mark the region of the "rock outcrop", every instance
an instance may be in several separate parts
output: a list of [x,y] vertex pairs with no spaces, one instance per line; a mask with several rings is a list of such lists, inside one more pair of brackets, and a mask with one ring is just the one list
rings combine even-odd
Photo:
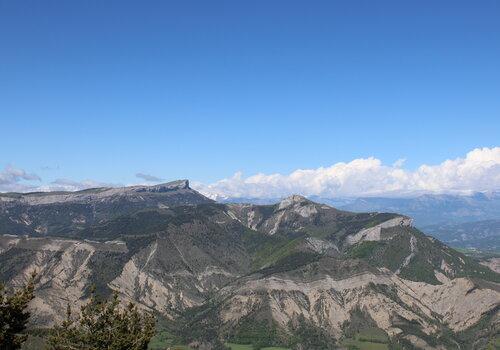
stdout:
[[[385,331],[391,338],[409,342],[418,348],[450,348],[451,334],[481,339],[499,328],[500,276],[490,269],[451,249],[414,228],[410,218],[398,214],[378,213],[351,213],[313,202],[299,196],[289,197],[274,205],[216,204],[190,189],[186,181],[151,187],[140,186],[122,189],[101,189],[74,194],[12,195],[1,204],[0,237],[0,279],[12,287],[24,283],[32,271],[37,271],[36,299],[31,303],[34,327],[46,326],[62,319],[68,304],[77,307],[88,299],[92,285],[105,296],[116,290],[124,301],[131,301],[170,320],[182,320],[196,310],[193,328],[207,316],[211,322],[218,322],[217,332],[222,339],[249,322],[270,322],[280,329],[281,334],[292,332],[295,325],[305,322],[333,339],[341,339],[352,324],[362,322]],[[93,208],[91,217],[80,207]]]

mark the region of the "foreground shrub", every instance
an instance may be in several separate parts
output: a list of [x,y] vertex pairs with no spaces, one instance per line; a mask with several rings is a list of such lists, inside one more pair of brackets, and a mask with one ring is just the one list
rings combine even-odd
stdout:
[[71,309],[68,305],[66,320],[52,330],[47,342],[48,349],[55,350],[68,350],[72,349],[91,350],[145,350],[150,340],[155,334],[155,318],[147,313],[140,312],[134,304],[129,303],[125,308],[121,308],[116,292],[110,300],[101,300],[93,293],[89,303],[81,307],[80,315],[75,319],[72,315]]
[[25,334],[21,334],[25,331],[30,314],[27,310],[28,303],[34,298],[34,282],[35,274],[33,274],[26,285],[10,293],[6,289],[0,282],[0,350],[4,350],[19,349],[27,337]]

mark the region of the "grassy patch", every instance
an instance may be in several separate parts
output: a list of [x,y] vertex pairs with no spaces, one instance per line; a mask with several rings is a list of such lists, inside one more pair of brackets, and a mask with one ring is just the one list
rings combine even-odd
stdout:
[[[246,344],[226,343],[225,345],[229,347],[232,350],[254,350],[254,348],[252,345]],[[280,347],[263,347],[265,348],[261,348],[261,350],[289,350],[291,349]]]
[[386,350],[390,348],[388,344],[390,340],[386,332],[379,328],[375,327],[369,327],[359,330],[354,336],[346,339],[341,343],[349,349],[370,350]]
[[320,259],[320,254],[305,252],[295,252],[285,256],[274,264],[259,271],[265,276],[285,272],[296,270],[302,266],[312,263]]
[[228,343],[224,344],[229,347],[232,350],[252,350],[254,349],[252,345],[242,344]]
[[497,335],[494,339],[490,340],[487,346],[487,350],[500,349],[500,334],[498,337]]
[[363,341],[351,339],[346,339],[342,344],[347,347],[352,349],[367,350],[387,350],[389,349],[388,344]]
[[357,340],[364,341],[380,343],[385,343],[389,342],[389,338],[385,331],[379,328],[373,327],[365,329],[364,329],[360,331],[357,337]]
[[[278,237],[270,241],[264,243],[260,249],[256,252],[254,260],[252,264],[252,269],[256,270],[267,267],[273,264],[279,260],[293,253],[302,240],[299,238],[292,240],[286,238]],[[274,240],[279,241],[280,242],[275,242]]]
[[[254,319],[248,318],[239,323],[233,334],[229,335],[230,344],[249,344],[240,346],[250,346],[250,349],[255,348],[261,349],[261,348],[281,344],[277,341],[278,337],[278,331],[275,324],[265,321],[258,321]],[[243,350],[248,349],[243,347],[244,348],[236,348]]]
[[191,348],[186,345],[178,344],[180,343],[179,339],[166,330],[162,330],[157,332],[157,334],[153,337],[148,345],[148,350],[163,350],[167,348],[174,350],[190,350]]
[[[227,346],[232,350],[254,350],[254,349],[253,345],[244,344],[226,343],[226,347]],[[269,347],[259,349],[261,350],[289,350],[291,349],[285,348],[281,348],[276,346],[273,346]]]
[[332,350],[337,348],[335,345],[336,341],[321,328],[309,322],[301,315],[294,326],[290,321],[291,331],[291,335],[287,340],[286,345],[294,349],[323,350]]
[[409,265],[403,268],[400,275],[404,278],[414,281],[420,281],[435,285],[441,284],[440,283],[435,276],[434,272],[434,268],[428,260],[424,259],[419,255],[418,255],[412,259]]
[[359,258],[361,259],[370,257],[375,249],[380,243],[377,241],[364,241],[360,243],[355,245],[349,250],[348,255],[349,257],[354,258]]

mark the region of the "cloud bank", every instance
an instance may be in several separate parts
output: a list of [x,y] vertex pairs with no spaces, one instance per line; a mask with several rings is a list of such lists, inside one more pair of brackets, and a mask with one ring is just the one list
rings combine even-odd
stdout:
[[[214,199],[233,198],[278,198],[293,194],[301,194],[307,196],[318,196],[328,198],[374,196],[409,196],[427,193],[467,194],[475,192],[500,191],[500,146],[491,148],[478,148],[469,152],[463,157],[445,161],[436,165],[422,165],[415,170],[404,169],[404,158],[389,165],[374,157],[355,159],[349,162],[340,162],[327,167],[312,169],[298,169],[289,174],[258,174],[246,177],[240,172],[211,184],[191,182],[193,188]],[[42,183],[40,176],[9,165],[0,171],[0,192],[57,191],[74,191],[97,187],[115,187],[124,185],[113,183],[107,183],[91,180],[77,181],[61,178],[49,183]],[[148,183],[162,181],[162,179],[152,175],[137,172],[136,177],[144,180]]]
[[0,171],[0,190],[5,192],[26,191],[26,190],[36,188],[36,186],[28,183],[27,181],[41,181],[41,178],[36,174],[32,173],[28,173],[24,170],[15,167],[11,165],[7,165],[4,170]]
[[116,187],[120,185],[118,184],[108,183],[91,180],[90,179],[81,181],[75,181],[68,179],[56,179],[56,180],[47,185],[38,186],[37,190],[45,192],[52,191],[77,191],[91,188],[106,187]]
[[193,183],[194,187],[204,194],[212,198],[277,198],[296,193],[308,196],[337,197],[384,196],[405,196],[426,193],[442,193],[465,194],[478,191],[494,191],[500,189],[500,147],[492,148],[477,148],[467,153],[465,157],[445,161],[437,165],[422,165],[414,171],[404,169],[404,160],[400,160],[391,165],[385,165],[379,159],[372,157],[353,160],[347,163],[341,162],[328,167],[322,167],[315,169],[298,169],[289,174],[257,174],[245,178],[240,171],[231,177],[207,185],[199,183]]
[[75,181],[68,179],[57,179],[47,184],[41,184],[42,180],[40,176],[34,173],[29,173],[22,169],[17,168],[11,165],[7,165],[0,173],[0,192],[29,192],[42,191],[46,192],[51,191],[76,191],[90,188],[101,187],[113,187],[120,186],[120,184],[107,183],[91,180]]

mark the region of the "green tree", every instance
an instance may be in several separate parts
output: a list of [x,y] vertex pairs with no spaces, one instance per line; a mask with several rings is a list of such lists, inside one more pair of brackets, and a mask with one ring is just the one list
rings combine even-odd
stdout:
[[3,284],[0,283],[0,350],[6,350],[19,349],[21,345],[26,339],[27,335],[23,334],[30,316],[30,314],[27,310],[28,303],[34,298],[34,283],[35,273],[33,273],[26,285],[9,293],[6,289]]
[[68,305],[66,320],[59,325],[53,328],[47,342],[47,348],[51,350],[70,350],[74,349],[83,350],[145,350],[150,340],[155,335],[155,318],[149,314],[140,312],[134,304],[130,303],[125,307],[121,307],[116,292],[110,300],[100,300],[93,291],[90,302],[81,307],[80,315],[76,318],[72,317],[71,309]]

